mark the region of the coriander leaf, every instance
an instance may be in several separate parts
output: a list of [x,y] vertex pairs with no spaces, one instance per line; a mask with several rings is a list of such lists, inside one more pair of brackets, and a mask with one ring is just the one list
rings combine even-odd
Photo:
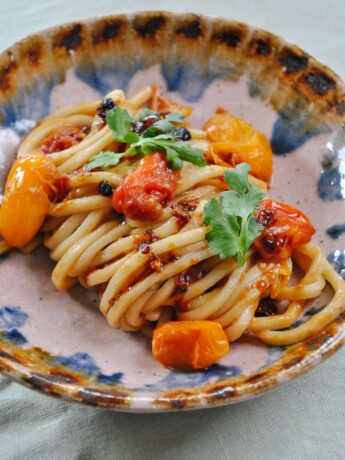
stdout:
[[155,143],[153,142],[142,142],[140,146],[141,151],[144,155],[152,153],[152,152],[157,151],[157,147]]
[[173,169],[182,169],[183,165],[183,162],[176,151],[170,148],[166,148],[167,160]]
[[245,220],[249,214],[258,207],[259,203],[264,198],[264,193],[256,186],[252,184],[248,184],[248,189],[246,194],[242,194],[234,191],[233,190],[222,192],[221,196],[221,200],[224,211],[226,214],[230,215],[234,213],[239,217]]
[[140,139],[140,138],[136,133],[129,131],[124,135],[123,139],[126,143],[130,143],[130,144],[138,142]]
[[226,170],[224,174],[224,178],[231,188],[237,192],[241,193],[245,193],[247,189],[248,183],[248,173],[251,168],[249,164],[245,163],[241,163],[236,166],[234,170],[230,169]]
[[126,135],[130,130],[130,126],[133,120],[132,118],[126,110],[121,108],[120,106],[116,106],[116,107],[109,111],[106,118],[107,119],[107,123],[110,128],[114,134],[114,138],[119,141],[125,141],[124,139]]
[[176,142],[174,148],[178,151],[180,159],[189,162],[198,166],[206,166],[207,164],[203,157],[203,152],[201,149],[193,148],[189,142]]
[[255,218],[251,216],[248,220],[243,220],[239,240],[240,242],[239,247],[240,249],[237,255],[237,261],[240,266],[244,265],[246,255],[250,247],[253,242],[261,233],[262,227],[259,223]]
[[88,171],[99,168],[104,169],[111,167],[117,166],[124,155],[123,153],[115,153],[111,151],[105,151],[101,152],[90,159],[89,163],[85,164],[83,168],[84,171]]
[[[97,167],[107,167],[105,162],[109,160],[111,165],[115,161],[119,162],[122,156],[132,156],[140,154],[146,155],[155,151],[161,151],[166,153],[169,162],[174,169],[181,169],[184,161],[200,166],[205,166],[206,163],[203,157],[203,152],[199,149],[193,148],[189,142],[179,141],[173,138],[171,131],[176,128],[173,123],[179,123],[183,121],[184,117],[182,114],[174,112],[166,115],[166,117],[149,127],[141,136],[131,131],[131,125],[134,121],[128,112],[117,105],[107,114],[107,122],[110,128],[113,132],[116,140],[130,145],[124,153],[120,154],[113,153],[114,157],[109,158],[101,157],[101,159],[95,157],[90,163],[97,166],[87,165],[88,170]],[[142,119],[149,115],[158,114],[148,109],[144,109],[139,116]],[[159,130],[164,132],[158,135]]]
[[[198,166],[204,166],[207,164],[204,159],[202,150],[193,148],[189,142],[185,142],[172,140],[170,135],[166,134],[162,134],[151,138],[141,137],[139,141],[129,147],[124,154],[129,155],[134,155],[138,153],[148,154],[158,150],[167,153],[169,149],[170,152],[168,160],[172,167],[177,169],[181,169],[181,162],[176,160],[177,156],[181,160],[189,162]],[[175,153],[171,154],[173,150]],[[169,158],[173,159],[171,162]]]
[[227,182],[234,190],[222,192],[217,207],[213,204],[209,206],[211,202],[206,205],[204,212],[204,224],[210,226],[211,230],[206,236],[213,252],[223,258],[235,256],[237,262],[240,266],[244,264],[246,255],[252,243],[260,234],[262,228],[258,221],[253,217],[253,213],[260,203],[264,195],[255,184],[250,184],[248,180],[248,173],[250,166],[246,164],[242,164],[237,166],[234,170],[227,170],[224,175]]
[[220,203],[213,197],[206,205],[204,209],[204,224],[211,227],[211,231],[207,233],[206,238],[209,242],[213,253],[219,254],[222,259],[228,258],[233,256],[239,252],[239,242],[237,237],[239,230],[239,226],[237,220],[230,216],[230,218],[223,213]]
[[150,137],[156,137],[159,133],[158,129],[153,125],[146,129],[143,133],[143,137],[147,138]]
[[176,127],[173,123],[182,123],[184,119],[185,118],[183,114],[177,112],[173,112],[168,114],[164,118],[154,123],[154,126],[165,133],[173,131]]

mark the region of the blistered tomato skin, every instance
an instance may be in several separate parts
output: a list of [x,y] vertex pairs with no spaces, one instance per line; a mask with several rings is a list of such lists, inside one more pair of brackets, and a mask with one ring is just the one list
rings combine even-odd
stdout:
[[153,336],[152,347],[153,357],[165,367],[175,370],[180,370],[195,371],[204,369],[208,367],[228,353],[229,349],[229,343],[227,337],[220,324],[212,321],[200,320],[202,321],[177,321],[169,322],[154,330]]
[[168,166],[166,155],[160,152],[155,152],[145,156],[140,162],[136,170],[125,178],[113,194],[112,204],[115,211],[122,214],[131,219],[146,220],[155,220],[159,218],[165,205],[174,198],[176,186],[179,178],[179,172],[171,170]]
[[249,123],[226,112],[217,113],[205,123],[204,128],[208,140],[212,143],[214,152],[214,161],[224,166],[232,166],[244,162],[248,163],[252,168],[251,173],[258,178],[268,182],[272,174],[272,152],[269,142],[263,133],[254,129]]
[[266,199],[262,201],[256,216],[258,220],[264,229],[260,236],[253,242],[253,247],[261,256],[264,260],[278,262],[288,259],[291,255],[293,250],[297,249],[302,245],[308,243],[315,232],[315,230],[308,218],[298,209],[283,203],[273,200]]
[[0,209],[0,233],[9,247],[14,247],[21,248],[28,244],[36,234],[41,226],[50,206],[50,200],[54,197],[55,191],[54,183],[59,177],[56,169],[53,163],[41,153],[35,153],[26,156],[15,161],[7,179],[5,190],[4,199]]

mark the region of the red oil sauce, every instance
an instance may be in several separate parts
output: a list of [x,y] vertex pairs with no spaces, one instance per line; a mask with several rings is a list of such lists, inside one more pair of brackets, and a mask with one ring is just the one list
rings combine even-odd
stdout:
[[140,162],[136,170],[124,179],[114,193],[112,202],[114,210],[120,213],[131,219],[146,220],[155,220],[159,218],[165,205],[174,198],[177,183],[180,176],[179,171],[173,171],[168,166],[166,155],[160,152],[155,152],[145,156]]
[[[270,297],[272,298],[276,297],[282,284],[285,284],[291,276],[291,270],[287,263],[272,263],[262,261],[258,263],[258,266],[267,279],[267,281],[271,287]],[[263,281],[267,289],[267,282]]]
[[258,281],[255,285],[255,288],[261,293],[262,293],[266,290],[268,286],[266,282],[263,280]]
[[89,131],[89,127],[85,126],[81,128],[67,127],[60,131],[51,135],[44,139],[40,146],[40,150],[45,154],[49,154],[62,151],[76,145],[84,139]]

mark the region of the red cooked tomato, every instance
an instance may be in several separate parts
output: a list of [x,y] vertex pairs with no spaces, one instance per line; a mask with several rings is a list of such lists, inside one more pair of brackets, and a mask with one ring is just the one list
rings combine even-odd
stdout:
[[44,139],[40,146],[40,149],[43,153],[48,154],[62,151],[71,147],[77,144],[83,140],[87,134],[88,130],[88,127],[84,127],[80,129],[72,127],[67,127],[63,129],[63,130],[53,134]]
[[145,156],[140,162],[136,170],[125,178],[113,194],[112,204],[115,211],[123,214],[127,217],[132,219],[155,220],[160,217],[164,205],[168,202],[173,199],[179,175],[179,171],[172,171],[168,166],[165,154],[159,152],[155,152]]
[[315,232],[315,230],[308,218],[298,209],[283,203],[268,199],[262,201],[256,217],[264,228],[260,236],[254,241],[253,247],[266,261],[280,261],[285,260],[291,256],[292,251],[304,244],[308,243]]
[[229,343],[226,335],[220,324],[212,321],[201,320],[199,321],[175,321],[169,322],[154,330],[153,336],[152,347],[153,357],[162,364],[170,369],[194,371],[204,369],[208,367],[229,352]]

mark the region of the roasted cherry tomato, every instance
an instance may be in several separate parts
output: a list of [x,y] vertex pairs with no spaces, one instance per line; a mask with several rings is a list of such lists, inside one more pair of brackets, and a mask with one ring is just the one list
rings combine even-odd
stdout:
[[7,179],[5,190],[4,199],[0,209],[0,233],[9,247],[13,247],[22,248],[31,241],[38,231],[48,211],[51,200],[55,197],[56,188],[54,184],[59,178],[58,172],[51,160],[40,153],[32,153],[15,161]]
[[208,139],[212,144],[214,162],[226,166],[232,166],[244,162],[248,163],[252,168],[251,173],[258,178],[268,182],[272,173],[272,152],[268,141],[264,134],[256,130],[247,122],[228,113],[217,113],[205,123],[204,128]]
[[173,199],[175,190],[179,176],[179,172],[171,170],[168,166],[166,159],[166,155],[160,152],[155,152],[145,156],[140,162],[136,170],[124,179],[114,193],[112,201],[114,210],[123,214],[128,218],[135,219],[154,220],[160,217],[164,205],[168,202]]
[[262,202],[256,216],[258,220],[264,228],[263,233],[253,242],[253,247],[266,261],[280,261],[288,259],[291,255],[292,251],[304,244],[308,243],[315,232],[315,230],[308,218],[299,210],[289,205],[272,200],[267,199]]
[[200,320],[202,321],[183,321],[169,322],[154,330],[152,346],[153,357],[167,368],[174,369],[187,370],[191,371],[205,369],[229,352],[229,343],[226,335],[220,324],[212,321]]
[[89,132],[89,127],[85,126],[81,128],[76,128],[72,126],[67,126],[62,130],[58,132],[51,135],[44,139],[40,146],[40,149],[43,153],[48,154],[61,151],[69,148],[77,144],[83,140]]

